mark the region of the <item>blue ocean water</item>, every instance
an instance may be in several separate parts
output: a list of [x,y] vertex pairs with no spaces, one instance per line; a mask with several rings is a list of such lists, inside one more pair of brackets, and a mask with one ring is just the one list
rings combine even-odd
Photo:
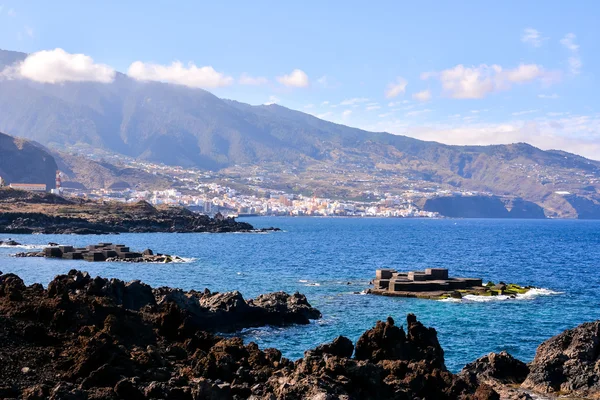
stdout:
[[[526,362],[532,359],[539,344],[553,335],[586,321],[600,319],[600,221],[544,220],[449,220],[318,218],[250,218],[246,220],[257,227],[278,226],[285,231],[265,234],[125,234],[117,236],[12,235],[13,239],[25,244],[44,245],[50,241],[66,244],[84,245],[102,241],[123,243],[140,250],[147,248],[192,259],[188,263],[171,264],[88,263],[84,261],[53,260],[30,258],[9,258],[15,249],[0,247],[0,271],[17,273],[29,284],[36,282],[46,285],[54,276],[74,268],[85,270],[91,274],[128,280],[139,279],[153,286],[163,285],[201,290],[207,287],[214,291],[240,290],[247,299],[271,291],[301,291],[323,314],[323,319],[307,326],[253,329],[241,332],[246,341],[256,341],[262,347],[278,347],[288,358],[300,358],[304,351],[339,335],[346,335],[354,341],[377,321],[392,315],[400,325],[408,313],[415,313],[425,324],[436,328],[450,369],[456,372],[467,363],[486,353],[505,350]],[[512,282],[544,288],[560,294],[534,296],[524,299],[484,302],[448,302],[414,299],[391,298],[358,294],[368,287],[376,269],[384,267],[404,270],[445,267],[455,276],[480,277],[486,280]]]

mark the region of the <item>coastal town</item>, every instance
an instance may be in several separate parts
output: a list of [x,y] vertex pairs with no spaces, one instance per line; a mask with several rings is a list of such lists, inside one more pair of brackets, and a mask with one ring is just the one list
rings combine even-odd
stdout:
[[[19,183],[2,182],[0,176],[0,184],[17,189],[32,191],[47,191],[69,198],[76,198],[133,203],[143,200],[153,205],[182,206],[210,216],[220,213],[225,216],[320,216],[430,218],[441,217],[438,212],[422,209],[427,199],[449,196],[461,197],[492,196],[490,192],[469,190],[430,181],[418,175],[394,174],[373,165],[358,165],[351,168],[343,164],[300,170],[290,166],[288,170],[280,165],[243,166],[237,165],[216,172],[194,168],[187,168],[137,160],[121,155],[105,153],[79,153],[90,159],[116,166],[125,170],[139,171],[149,177],[145,182],[117,181],[103,187],[88,187],[74,180],[72,175],[57,170],[54,188],[37,182]],[[515,164],[511,168],[525,170],[538,182],[560,184],[564,179],[559,176],[550,175],[548,171],[531,165]],[[577,177],[581,184],[597,184],[595,174]],[[554,193],[561,196],[571,194],[569,184]]]
[[[248,178],[234,179],[221,173],[136,161],[127,159],[127,164],[132,168],[140,169],[156,176],[166,177],[171,182],[171,186],[158,191],[132,186],[124,182],[107,188],[86,188],[81,185],[73,185],[68,176],[57,170],[55,188],[48,188],[44,184],[22,183],[4,183],[14,189],[33,191],[47,191],[64,197],[128,203],[135,203],[143,200],[153,205],[182,206],[194,211],[209,215],[220,213],[225,216],[341,216],[364,217],[439,218],[439,213],[420,210],[415,201],[426,196],[453,194],[446,191],[431,191],[425,192],[410,188],[398,194],[369,191],[365,193],[369,201],[335,199],[299,193],[291,193],[261,185],[267,178],[261,175]],[[467,192],[459,194],[472,195]]]

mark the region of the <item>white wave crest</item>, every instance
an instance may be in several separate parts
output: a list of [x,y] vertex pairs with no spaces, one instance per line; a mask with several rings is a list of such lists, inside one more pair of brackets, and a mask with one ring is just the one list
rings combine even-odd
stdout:
[[175,263],[191,263],[197,260],[197,258],[193,257],[178,257],[172,260]]
[[42,249],[48,245],[42,245],[26,244],[12,245],[0,244],[0,248],[4,248],[17,249],[17,248],[22,249]]
[[493,302],[515,300],[515,301],[522,300],[530,300],[536,298],[540,296],[544,296],[559,295],[564,293],[544,288],[533,288],[522,294],[517,294],[513,296],[505,295],[488,296],[470,295],[466,295],[459,299],[450,298],[439,300],[445,302],[482,302],[480,303]]
[[542,296],[559,295],[564,293],[565,292],[554,291],[549,289],[543,288],[532,288],[527,292],[523,294],[517,294],[517,298],[522,299],[532,298],[540,296]]
[[452,298],[443,298],[445,299],[441,299],[438,301],[445,302],[458,303],[462,301],[462,299]]

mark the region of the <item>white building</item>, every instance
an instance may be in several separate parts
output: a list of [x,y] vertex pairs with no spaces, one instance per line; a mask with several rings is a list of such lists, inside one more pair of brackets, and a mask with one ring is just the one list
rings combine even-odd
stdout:
[[47,190],[47,185],[45,184],[41,184],[21,183],[11,183],[9,186],[10,188],[20,190],[36,192],[46,192]]

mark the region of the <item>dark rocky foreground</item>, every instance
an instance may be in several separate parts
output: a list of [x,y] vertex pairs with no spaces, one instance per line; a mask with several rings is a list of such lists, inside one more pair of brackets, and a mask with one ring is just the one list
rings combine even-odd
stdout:
[[[138,281],[126,283],[115,279],[92,278],[78,271],[72,271],[67,275],[57,276],[45,289],[37,283],[26,288],[20,278],[12,274],[0,275],[0,398],[45,399],[405,399],[458,399],[469,400],[530,398],[519,386],[524,380],[538,384],[553,382],[560,377],[560,390],[565,390],[569,380],[598,394],[593,378],[598,356],[598,323],[581,326],[561,339],[552,339],[542,345],[531,368],[505,353],[488,355],[468,365],[459,375],[447,372],[435,329],[423,326],[414,315],[408,315],[405,329],[389,318],[364,333],[355,344],[344,336],[305,352],[304,358],[291,362],[275,349],[259,349],[255,343],[244,344],[240,338],[223,338],[214,333],[252,326],[304,323],[321,315],[299,294],[273,293],[246,302],[238,292],[215,294],[165,288],[153,289]],[[585,356],[587,361],[583,366],[575,367]]]
[[569,394],[578,398],[600,399],[600,321],[595,322],[585,323],[573,329],[568,330],[548,340],[538,347],[535,358],[529,366],[530,372],[522,386],[540,393],[557,394]]

